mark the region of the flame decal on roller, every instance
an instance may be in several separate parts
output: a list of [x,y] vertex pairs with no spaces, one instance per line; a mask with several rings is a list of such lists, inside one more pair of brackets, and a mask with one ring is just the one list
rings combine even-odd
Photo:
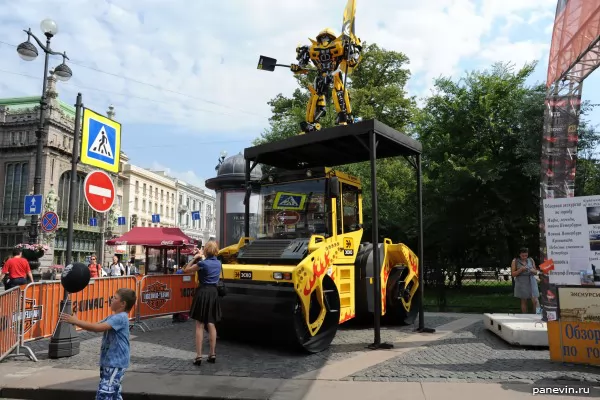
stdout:
[[313,275],[311,279],[307,283],[305,287],[303,292],[305,296],[309,295],[314,287],[317,281],[324,273],[332,260],[329,257],[329,252],[325,252],[323,259],[313,260]]
[[408,255],[408,256],[410,267],[414,273],[418,275],[418,264],[416,258],[413,254],[414,253],[409,252]]

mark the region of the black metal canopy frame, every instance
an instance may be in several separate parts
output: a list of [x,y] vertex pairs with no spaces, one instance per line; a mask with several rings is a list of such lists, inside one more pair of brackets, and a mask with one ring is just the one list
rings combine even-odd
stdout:
[[[424,287],[423,242],[422,178],[421,159],[422,147],[421,143],[376,120],[367,120],[355,124],[334,127],[244,149],[244,157],[246,161],[245,175],[246,189],[251,190],[250,174],[258,163],[289,170],[307,169],[321,167],[333,167],[361,162],[370,161],[372,208],[372,242],[375,247],[379,241],[379,230],[376,176],[376,159],[401,156],[407,159],[416,170],[417,180],[419,238],[418,243],[419,273],[419,326],[415,331],[432,333],[436,330],[424,326]],[[368,347],[373,349],[392,348],[393,344],[381,343],[380,331],[381,303],[380,256],[378,251],[373,251],[374,268],[374,343]],[[250,202],[245,200],[245,236],[250,237],[249,223]]]

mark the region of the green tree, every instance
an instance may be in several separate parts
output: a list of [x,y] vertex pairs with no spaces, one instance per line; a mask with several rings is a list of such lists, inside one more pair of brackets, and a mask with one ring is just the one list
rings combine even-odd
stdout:
[[534,62],[515,72],[508,64],[496,64],[488,71],[471,72],[457,82],[447,78],[438,79],[435,83],[436,93],[429,98],[415,120],[416,129],[424,146],[424,167],[427,172],[425,183],[425,200],[426,229],[425,242],[427,262],[457,269],[464,267],[507,267],[510,260],[520,246],[527,245],[533,250],[539,247],[538,213],[539,209],[540,143],[543,121],[545,89],[543,85],[526,86],[526,81],[536,67]]
[[578,131],[578,148],[575,183],[575,196],[587,196],[600,194],[600,162],[595,154],[600,141],[600,135],[583,117],[596,106],[586,102],[582,107],[582,111],[580,117],[580,125]]
[[[406,129],[416,108],[416,100],[408,96],[405,87],[410,75],[407,65],[410,60],[402,53],[383,49],[374,44],[365,45],[360,65],[348,79],[347,86],[349,90],[353,115],[366,119],[376,119],[402,132]],[[380,237],[388,237],[394,240],[414,241],[416,223],[415,178],[414,168],[402,159],[386,159],[378,161],[377,168],[378,203],[380,220]],[[290,97],[280,94],[268,102],[272,110],[269,126],[253,144],[260,144],[299,135],[300,129],[299,124],[304,120],[309,96],[307,85],[314,80],[314,72],[304,76],[295,76],[299,86]],[[360,163],[337,168],[360,178],[363,185],[365,228],[365,240],[370,240],[371,215],[370,176],[369,163]],[[336,114],[330,98],[327,98],[328,104],[327,114],[321,121],[323,128],[334,126]]]

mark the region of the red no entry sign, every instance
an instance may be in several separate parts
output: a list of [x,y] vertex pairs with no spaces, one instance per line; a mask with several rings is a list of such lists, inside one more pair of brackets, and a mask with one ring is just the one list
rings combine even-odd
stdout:
[[93,171],[86,176],[84,183],[84,191],[85,197],[88,203],[93,210],[103,213],[108,211],[113,205],[115,198],[115,187],[109,175],[102,171]]
[[282,211],[277,214],[277,219],[282,223],[286,225],[293,225],[297,223],[300,219],[300,214],[294,211]]

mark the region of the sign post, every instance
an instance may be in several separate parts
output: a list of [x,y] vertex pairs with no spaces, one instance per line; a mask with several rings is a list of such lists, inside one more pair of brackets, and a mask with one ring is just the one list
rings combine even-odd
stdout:
[[[76,209],[75,199],[77,199],[77,166],[79,159],[79,139],[81,127],[81,115],[83,106],[81,93],[78,93],[75,106],[75,124],[73,134],[74,139],[73,142],[70,179],[70,188],[68,208],[67,229],[66,260],[65,266],[72,265],[72,251],[75,209]],[[79,354],[80,350],[80,344],[78,336],[74,326],[60,321],[50,341],[48,355],[51,359],[55,358],[68,357]],[[65,290],[63,300],[59,306],[59,311],[66,313],[71,314],[72,310],[71,302],[68,298],[68,294]]]

